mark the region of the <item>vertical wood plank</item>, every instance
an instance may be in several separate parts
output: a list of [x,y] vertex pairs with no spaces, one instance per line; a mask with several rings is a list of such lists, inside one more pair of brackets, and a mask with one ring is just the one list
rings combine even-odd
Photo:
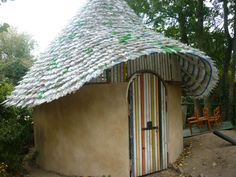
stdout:
[[[144,128],[144,77],[142,74],[140,77],[140,83],[141,99],[141,127]],[[145,174],[145,135],[143,131],[142,132],[142,160],[143,158],[142,163],[142,174]]]

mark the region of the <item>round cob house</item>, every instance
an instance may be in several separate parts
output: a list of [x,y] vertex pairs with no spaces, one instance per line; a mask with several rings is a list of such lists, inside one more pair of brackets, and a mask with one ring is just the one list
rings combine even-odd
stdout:
[[88,0],[85,6],[75,16],[35,63],[7,100],[6,104],[21,107],[32,107],[34,111],[35,146],[38,153],[37,164],[44,169],[70,176],[93,176],[134,177],[155,173],[166,168],[168,164],[174,162],[183,150],[183,142],[181,100],[181,95],[187,95],[199,98],[207,96],[217,83],[218,77],[217,71],[212,60],[202,52],[153,31],[144,26],[141,19],[130,8],[124,0]]

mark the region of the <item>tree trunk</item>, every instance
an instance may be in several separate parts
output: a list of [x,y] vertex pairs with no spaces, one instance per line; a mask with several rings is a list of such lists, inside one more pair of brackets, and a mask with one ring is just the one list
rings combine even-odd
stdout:
[[204,107],[207,107],[209,111],[209,115],[213,115],[212,109],[211,98],[209,97],[205,97],[204,100]]
[[204,11],[203,13],[204,2],[203,4],[204,0],[198,0],[197,13],[196,11],[197,21],[197,25],[196,32],[197,36],[196,36],[198,47],[199,49],[204,50],[204,28],[203,24],[204,20]]
[[[204,24],[203,26],[204,20],[204,0],[198,0],[197,10],[196,12],[197,22],[196,35],[196,39],[198,48],[204,51],[205,50],[204,39],[205,41],[204,28]],[[204,100],[204,106],[209,108],[210,114],[211,112],[211,106],[210,97],[205,97]]]
[[233,49],[232,64],[231,63],[232,67],[232,70],[231,73],[232,71],[229,90],[229,113],[228,111],[229,120],[233,121],[233,123],[235,119],[234,116],[234,97],[235,81],[235,77],[236,67],[235,69],[236,63],[236,2],[234,5],[234,27],[233,31],[234,29],[233,45]]
[[178,17],[180,31],[181,39],[180,38],[181,42],[182,42],[186,44],[188,44],[188,40],[187,31],[186,25],[187,23],[186,18],[182,12],[179,13],[179,19]]
[[228,25],[229,27],[228,17],[229,13],[228,4],[228,0],[223,0],[224,19],[224,26],[225,36],[227,41],[226,46],[224,63],[223,70],[221,86],[221,104],[222,116],[223,120],[228,120],[228,119],[229,103],[228,105],[229,99],[228,95],[229,91],[229,68],[231,59],[232,47],[232,39],[229,32]]
[[234,115],[233,116],[234,104],[234,96],[235,80],[235,73],[236,57],[236,40],[234,36],[233,43],[233,54],[231,68],[231,75],[229,85],[229,103],[228,101],[229,106],[227,107],[229,107],[228,112],[228,120],[229,120],[233,121]]
[[195,99],[193,99],[194,105],[194,112],[199,114],[200,116],[201,112],[201,109],[200,100],[198,99],[193,98]]

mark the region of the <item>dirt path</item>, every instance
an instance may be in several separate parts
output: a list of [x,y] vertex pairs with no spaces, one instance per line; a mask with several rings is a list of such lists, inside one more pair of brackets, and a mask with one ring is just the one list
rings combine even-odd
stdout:
[[[171,166],[166,170],[154,175],[150,175],[149,177],[236,177],[236,146],[232,146],[227,142],[216,136],[211,133],[201,135],[185,139],[184,142],[185,149],[183,153],[176,163]],[[41,170],[37,169],[32,169],[27,177],[62,177],[55,174],[45,172]],[[230,131],[223,131],[223,133],[236,139],[236,130],[232,130]]]
[[[164,171],[159,174],[150,176],[151,177],[211,177],[236,177],[236,146],[232,146],[227,142],[211,133],[201,135],[185,139],[184,142],[185,149],[181,156],[176,163],[172,165],[169,169]],[[225,134],[235,139],[236,139],[236,130],[229,131],[221,131]]]
[[[185,145],[190,147],[190,157],[185,159],[182,164],[183,166],[183,171],[188,174],[190,174],[194,177],[196,176],[221,177],[236,177],[236,146],[233,146],[229,143],[211,133],[202,135],[190,138],[185,140]],[[223,133],[235,139],[236,139],[236,131],[235,130],[231,131],[223,131]]]

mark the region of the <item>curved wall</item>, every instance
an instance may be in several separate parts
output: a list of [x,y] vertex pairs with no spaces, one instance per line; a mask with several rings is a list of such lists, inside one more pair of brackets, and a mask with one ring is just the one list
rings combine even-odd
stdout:
[[109,84],[87,85],[81,88],[78,92],[48,104],[45,104],[35,109],[35,138],[36,148],[39,154],[37,162],[44,169],[61,173],[66,175],[89,176],[97,176],[110,175],[113,177],[128,177],[129,175],[128,120],[128,108],[126,98],[127,83],[120,83],[118,84]]
[[[118,83],[116,84],[101,84],[85,85],[77,92],[53,102],[36,107],[34,111],[35,133],[35,143],[38,154],[37,163],[44,169],[65,175],[74,176],[96,176],[111,175],[111,177],[129,177],[129,142],[128,133],[129,129],[128,124],[128,104],[126,94],[128,83]],[[180,86],[167,84],[167,128],[168,158],[169,162],[174,162],[182,151],[183,146],[182,125],[181,106],[180,101],[181,91]]]

